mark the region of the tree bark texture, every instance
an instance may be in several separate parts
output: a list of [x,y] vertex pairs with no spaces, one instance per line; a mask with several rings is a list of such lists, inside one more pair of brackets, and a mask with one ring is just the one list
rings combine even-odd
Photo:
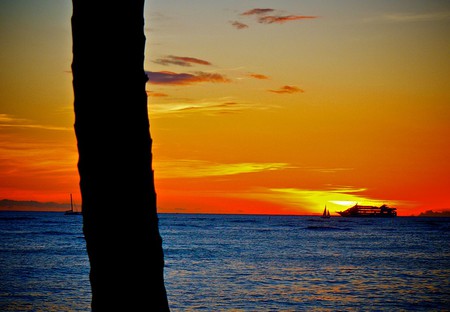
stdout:
[[163,275],[164,262],[161,237],[159,232],[152,162],[151,143],[145,86],[147,79],[144,70],[145,37],[144,32],[144,0],[100,1],[73,0],[72,30],[73,48],[73,59],[72,63],[75,117],[75,132],[77,140],[79,157],[78,164],[83,216],[83,228],[90,264],[90,278],[92,294],[92,311],[169,311]]

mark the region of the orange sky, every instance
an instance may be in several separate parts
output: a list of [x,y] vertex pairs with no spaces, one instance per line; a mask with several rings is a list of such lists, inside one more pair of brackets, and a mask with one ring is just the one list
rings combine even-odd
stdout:
[[[387,204],[398,208],[399,215],[413,215],[428,210],[450,209],[450,87],[450,61],[449,57],[450,5],[447,1],[340,1],[323,3],[319,1],[217,1],[201,0],[193,2],[152,0],[146,3],[146,29],[147,42],[145,68],[149,77],[148,90],[156,185],[160,212],[320,214],[326,204],[333,214],[354,204]],[[68,202],[70,192],[79,203],[76,142],[73,130],[73,97],[71,69],[71,1],[23,1],[5,0],[0,3],[1,76],[0,83],[0,199]]]

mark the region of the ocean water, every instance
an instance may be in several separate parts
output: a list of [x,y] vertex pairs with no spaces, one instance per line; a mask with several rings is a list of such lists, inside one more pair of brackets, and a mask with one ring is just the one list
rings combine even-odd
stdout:
[[[450,311],[450,218],[399,217],[392,219],[358,219],[337,217],[325,220],[320,217],[160,214],[160,229],[165,251],[165,282],[172,311]],[[90,287],[88,279],[89,267],[82,230],[82,216],[66,216],[62,213],[24,212],[0,212],[0,311],[90,311]]]

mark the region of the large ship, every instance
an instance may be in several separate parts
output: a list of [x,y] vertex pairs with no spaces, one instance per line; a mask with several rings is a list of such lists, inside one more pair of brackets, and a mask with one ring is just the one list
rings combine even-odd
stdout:
[[397,213],[396,208],[391,208],[386,205],[383,205],[379,207],[375,206],[364,206],[356,204],[352,207],[347,209],[348,210],[337,212],[343,217],[396,217]]

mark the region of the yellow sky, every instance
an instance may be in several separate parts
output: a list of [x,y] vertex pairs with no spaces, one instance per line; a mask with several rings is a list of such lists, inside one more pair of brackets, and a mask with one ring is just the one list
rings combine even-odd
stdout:
[[[400,215],[417,214],[428,209],[441,210],[450,208],[450,145],[450,58],[450,6],[447,1],[288,1],[153,1],[146,2],[146,30],[147,42],[145,68],[149,76],[148,93],[159,212],[266,213],[299,214],[320,213],[326,204],[333,213],[355,204],[386,204],[397,207]],[[0,81],[0,199],[51,201],[67,202],[69,193],[78,194],[77,155],[73,126],[71,59],[71,1],[22,1],[4,0],[0,5],[1,74]]]

